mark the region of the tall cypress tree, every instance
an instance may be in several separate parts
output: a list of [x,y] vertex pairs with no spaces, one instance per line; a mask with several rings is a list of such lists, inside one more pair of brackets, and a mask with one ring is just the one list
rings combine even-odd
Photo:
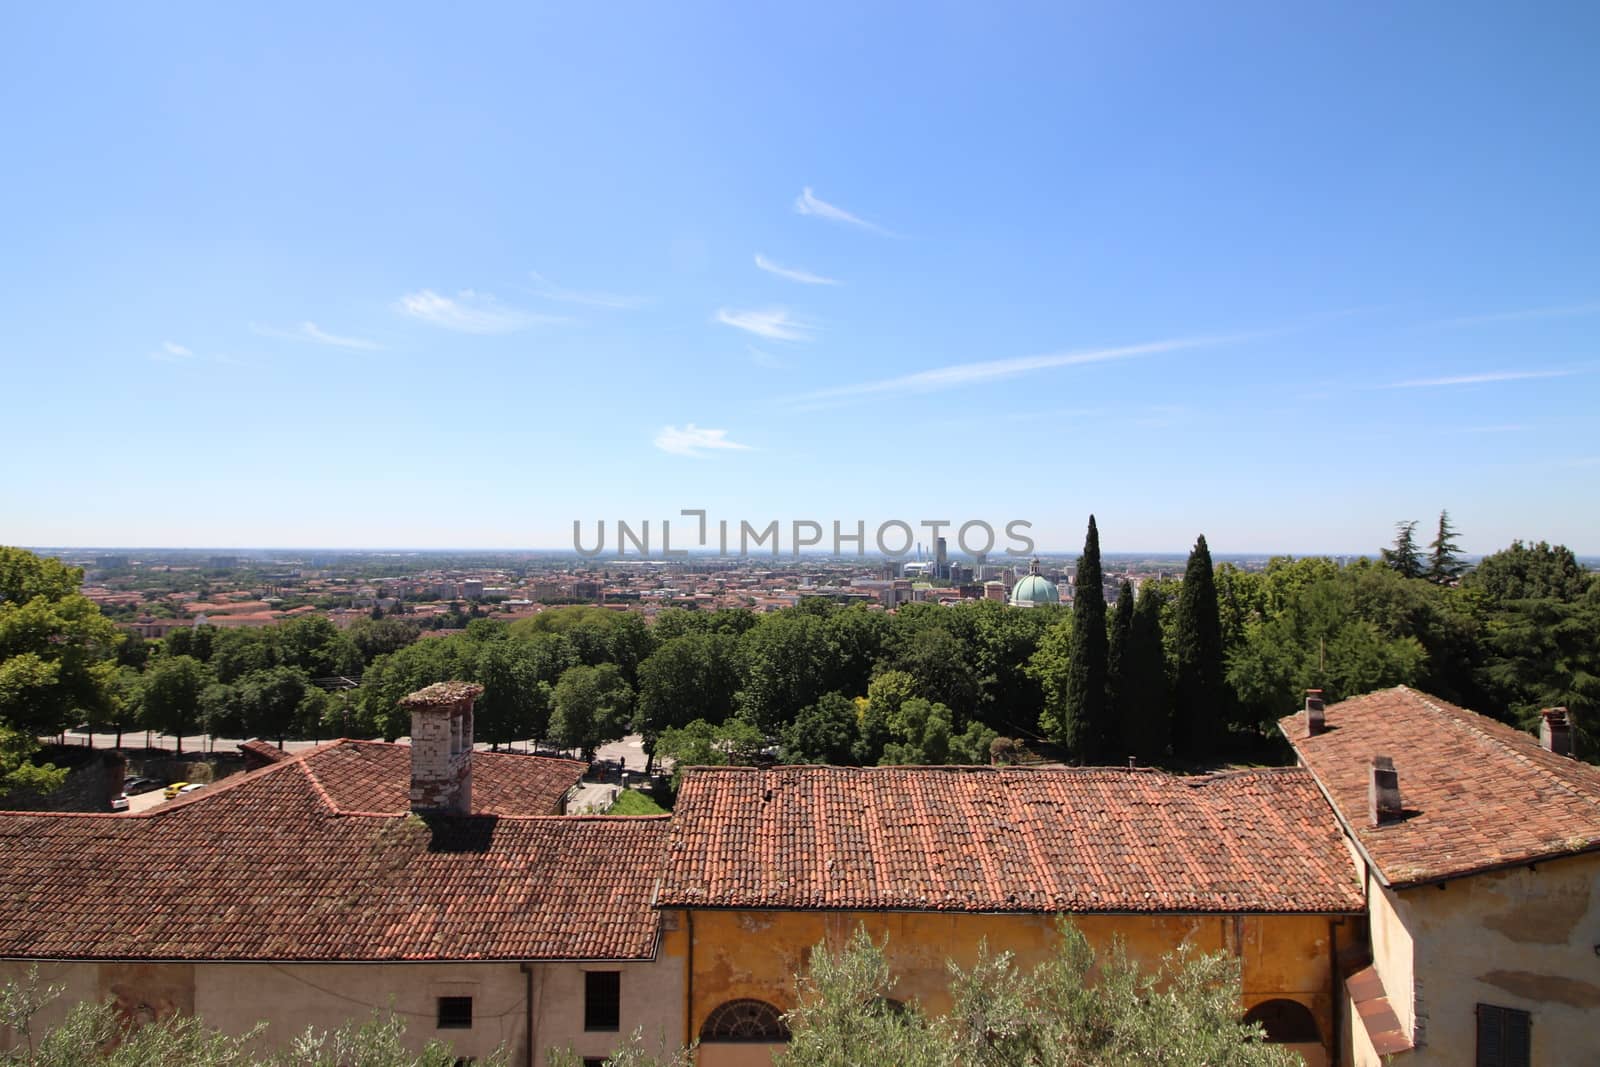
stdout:
[[1106,734],[1107,709],[1108,642],[1098,534],[1095,518],[1091,514],[1083,553],[1079,560],[1074,585],[1073,624],[1062,720],[1062,740],[1073,758],[1091,764],[1100,758]]
[[1172,707],[1167,665],[1162,633],[1163,596],[1152,582],[1141,589],[1134,610],[1126,648],[1121,660],[1121,674],[1125,680],[1118,690],[1122,748],[1145,763],[1158,762],[1166,757],[1172,740]]
[[1130,702],[1130,653],[1135,605],[1133,585],[1125,578],[1120,584],[1115,607],[1111,620],[1108,659],[1108,708],[1107,735],[1102,746],[1103,756],[1108,760],[1123,757],[1134,752],[1127,744],[1129,733],[1126,723],[1133,712]]
[[1201,760],[1215,751],[1223,729],[1223,704],[1225,699],[1223,653],[1218,606],[1212,563],[1206,540],[1202,534],[1190,554],[1180,592],[1175,624],[1176,675],[1174,690],[1173,719],[1175,749],[1180,755]]

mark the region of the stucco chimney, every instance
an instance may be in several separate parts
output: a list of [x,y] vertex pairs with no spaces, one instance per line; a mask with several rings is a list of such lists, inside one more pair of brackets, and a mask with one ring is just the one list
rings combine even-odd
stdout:
[[1398,776],[1391,757],[1376,754],[1373,758],[1369,779],[1369,813],[1371,825],[1378,826],[1399,818],[1402,813],[1401,797],[1398,785]]
[[1573,756],[1572,732],[1567,708],[1563,707],[1541,709],[1540,743],[1543,748],[1555,754],[1569,757]]
[[411,771],[410,802],[413,812],[464,815],[471,812],[471,769],[473,746],[473,702],[483,691],[482,685],[452,681],[431,685],[402,699],[399,705],[411,711]]
[[1325,707],[1323,697],[1323,690],[1319,689],[1306,689],[1305,708],[1306,732],[1307,737],[1317,736],[1325,731]]

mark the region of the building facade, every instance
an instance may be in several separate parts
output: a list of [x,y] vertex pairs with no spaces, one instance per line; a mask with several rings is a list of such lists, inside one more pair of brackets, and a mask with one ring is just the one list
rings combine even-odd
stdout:
[[472,751],[472,704],[479,687],[448,682],[411,696],[412,746],[340,741],[291,756],[136,816],[0,814],[0,980],[20,978],[31,965],[67,992],[38,1023],[50,1026],[77,1000],[111,1000],[133,1021],[191,1012],[223,1031],[242,1034],[264,1020],[266,1043],[286,1043],[310,1025],[329,1029],[376,1012],[396,1012],[407,1022],[410,1043],[445,1038],[462,1057],[477,1058],[503,1047],[517,1064],[542,1065],[550,1047],[602,1058],[636,1027],[661,1048],[682,1043],[683,951],[651,905],[667,830],[666,818],[581,817],[559,814],[583,767],[574,761]]
[[1371,964],[1345,983],[1343,1014],[1355,1065],[1593,1065],[1600,1057],[1600,768],[1573,759],[1565,709],[1547,710],[1540,738],[1404,686],[1325,707],[1316,691],[1308,697],[1306,710],[1279,724],[1328,798],[1344,833],[1362,885],[1369,916]]
[[1054,952],[1057,920],[1068,916],[1100,950],[1121,936],[1131,955],[1150,966],[1181,945],[1232,952],[1241,962],[1245,1003],[1314,1067],[1339,1061],[1334,964],[1342,946],[1361,936],[1361,894],[1336,829],[1310,776],[1291,767],[1188,778],[1118,769],[887,768],[786,767],[698,769],[687,773],[674,816],[658,903],[687,936],[685,1031],[700,1041],[699,1062],[707,1067],[762,1065],[785,1036],[777,1019],[794,1005],[794,980],[818,942],[840,947],[859,926],[885,945],[900,999],[916,999],[935,1015],[949,1008],[947,959],[970,966],[983,942],[1029,968]]

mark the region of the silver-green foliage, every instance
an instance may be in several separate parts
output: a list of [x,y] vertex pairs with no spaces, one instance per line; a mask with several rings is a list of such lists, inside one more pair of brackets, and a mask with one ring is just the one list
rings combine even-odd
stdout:
[[864,1063],[906,1064],[918,1067],[1161,1067],[1202,1064],[1212,1067],[1290,1067],[1300,1062],[1296,1054],[1262,1041],[1260,1026],[1240,1022],[1239,966],[1224,953],[1197,954],[1186,947],[1165,957],[1155,972],[1145,973],[1118,940],[1105,955],[1097,954],[1074,924],[1062,922],[1057,953],[1030,972],[1020,970],[1009,953],[991,954],[984,947],[972,968],[948,965],[952,1007],[945,1017],[927,1018],[915,1004],[891,1007],[894,984],[884,949],[860,929],[840,953],[819,945],[813,950],[810,973],[798,980],[797,1007],[786,1017],[793,1039],[775,1062],[796,1067],[842,1067]]

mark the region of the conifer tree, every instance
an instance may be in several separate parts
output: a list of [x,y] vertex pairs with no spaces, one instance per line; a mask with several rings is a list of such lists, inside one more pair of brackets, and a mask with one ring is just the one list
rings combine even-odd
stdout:
[[1098,533],[1095,518],[1091,514],[1083,553],[1079,560],[1074,583],[1073,625],[1062,715],[1062,741],[1074,758],[1086,763],[1097,761],[1106,738],[1107,709],[1108,643]]
[[1144,763],[1157,762],[1165,758],[1172,741],[1172,705],[1162,627],[1163,597],[1154,583],[1146,583],[1140,591],[1133,612],[1126,648],[1121,659],[1120,672],[1124,680],[1118,690],[1118,711],[1123,751]]
[[1130,739],[1126,724],[1132,714],[1129,670],[1132,665],[1129,656],[1135,606],[1133,585],[1125,578],[1120,584],[1114,611],[1111,618],[1108,660],[1108,734],[1102,747],[1104,759],[1120,758],[1133,752],[1125,742]]
[[1450,584],[1463,572],[1464,566],[1459,557],[1460,549],[1454,538],[1457,532],[1450,524],[1447,510],[1441,510],[1436,536],[1430,546],[1429,564],[1426,577],[1435,584]]
[[1383,563],[1407,578],[1421,577],[1423,573],[1422,559],[1415,540],[1415,530],[1418,523],[1414,520],[1406,520],[1395,523],[1396,536],[1393,548],[1381,549]]
[[1173,714],[1174,742],[1179,755],[1202,759],[1214,752],[1222,730],[1225,695],[1223,653],[1217,598],[1212,563],[1205,537],[1201,534],[1190,554],[1180,592],[1175,622],[1176,671]]

